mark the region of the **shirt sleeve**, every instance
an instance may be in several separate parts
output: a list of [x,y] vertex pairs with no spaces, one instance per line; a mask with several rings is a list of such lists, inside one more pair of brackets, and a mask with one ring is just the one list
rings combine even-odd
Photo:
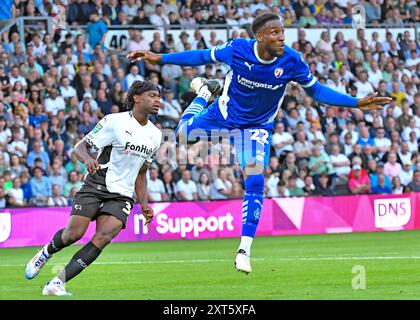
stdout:
[[234,39],[229,41],[212,48],[211,51],[211,57],[212,59],[215,63],[219,62],[223,62],[229,65],[232,63],[232,60],[235,47],[235,43]]
[[114,140],[114,138],[111,118],[108,116],[103,117],[97,124],[84,138],[85,141],[97,151],[109,145],[111,145]]
[[308,64],[304,61],[302,57],[298,58],[297,58],[295,66],[295,73],[293,79],[296,82],[302,86],[302,87],[307,88],[311,87],[316,81],[316,79],[310,71]]

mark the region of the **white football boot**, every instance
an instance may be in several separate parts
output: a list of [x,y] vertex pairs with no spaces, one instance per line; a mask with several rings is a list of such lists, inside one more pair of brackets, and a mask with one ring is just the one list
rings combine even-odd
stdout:
[[216,95],[220,93],[221,89],[220,83],[216,80],[208,80],[204,78],[198,77],[192,80],[190,84],[190,88],[198,95],[202,87],[206,85],[209,91],[212,95]]
[[66,291],[64,285],[62,281],[56,277],[54,279],[47,283],[43,289],[42,294],[44,296],[72,296],[72,294],[67,292]]
[[242,273],[248,274],[252,272],[252,269],[250,263],[250,258],[248,254],[242,249],[240,249],[237,254],[236,256],[235,263],[236,270],[239,272],[244,272]]
[[35,278],[39,273],[41,269],[48,261],[50,257],[50,256],[47,251],[47,246],[49,245],[45,245],[31,260],[27,263],[25,271],[25,278],[29,280]]

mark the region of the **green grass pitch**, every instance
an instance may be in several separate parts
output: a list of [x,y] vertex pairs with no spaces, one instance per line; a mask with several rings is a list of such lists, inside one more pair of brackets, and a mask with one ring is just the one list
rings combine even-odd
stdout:
[[[75,296],[67,298],[41,297],[42,286],[52,278],[77,250],[80,246],[72,246],[55,255],[48,263],[37,278],[29,281],[24,278],[24,265],[39,248],[20,248],[0,249],[0,299],[224,299],[420,299],[420,230],[413,231],[267,237],[256,237],[253,248],[253,273],[248,276],[234,271],[233,262],[239,239],[193,240],[127,243],[114,243],[105,249],[97,261],[67,285],[67,290]],[[351,283],[362,284],[359,280],[362,275],[356,265],[365,269],[365,289],[354,289]]]

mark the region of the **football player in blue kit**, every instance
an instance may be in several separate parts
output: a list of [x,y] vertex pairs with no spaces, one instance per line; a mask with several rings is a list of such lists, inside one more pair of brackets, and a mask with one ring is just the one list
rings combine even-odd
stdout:
[[154,64],[173,64],[187,66],[195,66],[222,62],[232,67],[226,75],[222,95],[206,108],[208,99],[219,90],[217,81],[195,78],[191,83],[191,88],[198,94],[182,115],[177,130],[178,137],[195,141],[197,137],[205,135],[209,138],[216,132],[229,132],[229,137],[234,140],[237,155],[243,169],[244,177],[245,194],[242,207],[243,219],[242,235],[240,245],[236,255],[235,264],[237,270],[246,273],[251,273],[250,255],[252,244],[262,212],[264,188],[264,170],[268,165],[271,133],[277,112],[281,107],[287,83],[293,80],[303,87],[307,94],[322,103],[335,106],[340,106],[364,110],[383,109],[382,105],[392,100],[387,97],[379,97],[374,93],[362,99],[358,99],[335,91],[319,83],[311,73],[307,64],[298,52],[285,45],[284,27],[279,15],[272,13],[262,13],[254,19],[251,27],[256,39],[234,39],[211,49],[186,51],[177,53],[159,54],[144,50],[132,51],[127,57],[131,62],[144,61]]

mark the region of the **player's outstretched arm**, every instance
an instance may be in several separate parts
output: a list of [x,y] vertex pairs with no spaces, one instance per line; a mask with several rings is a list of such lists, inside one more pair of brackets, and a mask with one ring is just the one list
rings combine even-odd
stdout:
[[392,99],[391,97],[377,97],[378,93],[376,92],[369,95],[362,99],[359,99],[357,103],[358,103],[357,107],[362,110],[368,110],[383,109],[383,104],[385,104],[389,103]]
[[148,168],[148,166],[145,162],[141,168],[136,180],[135,185],[135,190],[137,198],[137,202],[139,203],[141,207],[142,213],[146,219],[145,226],[146,226],[153,220],[154,216],[153,209],[148,206],[147,195],[147,179],[146,175]]
[[311,86],[304,89],[312,97],[318,101],[329,105],[356,108],[366,111],[369,110],[374,110],[383,109],[383,105],[388,103],[393,99],[389,97],[377,97],[377,92],[369,95],[362,99],[358,99],[348,95],[343,94],[323,85],[317,81]]
[[157,54],[150,51],[144,50],[137,50],[132,52],[127,55],[127,59],[132,63],[137,63],[135,62],[142,61],[147,62],[153,64],[172,64],[184,66],[196,66],[208,64],[215,63],[212,58],[210,48],[205,50],[190,50],[182,52],[163,54]]

